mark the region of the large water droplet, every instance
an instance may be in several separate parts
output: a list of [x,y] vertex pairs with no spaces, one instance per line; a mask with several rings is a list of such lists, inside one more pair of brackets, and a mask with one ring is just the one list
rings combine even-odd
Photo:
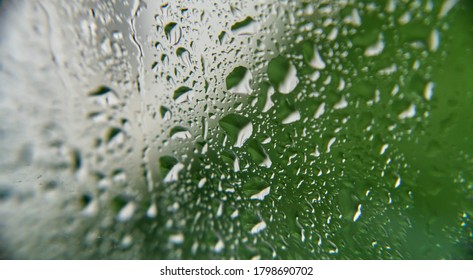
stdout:
[[170,182],[177,181],[179,174],[179,173],[184,167],[185,166],[176,159],[176,158],[169,156],[163,156],[159,159],[161,175],[163,177],[163,181],[166,182]]
[[232,143],[233,147],[242,147],[247,140],[251,137],[253,130],[253,126],[250,120],[243,116],[235,114],[230,114],[219,120],[219,124],[226,133]]
[[170,135],[172,139],[189,139],[193,136],[192,135],[188,130],[189,129],[179,126],[175,126],[177,127],[173,127],[170,132]]
[[241,66],[239,66],[234,69],[226,78],[226,84],[227,90],[232,93],[240,94],[244,94],[246,95],[251,93],[251,85],[250,85],[252,78],[251,72],[246,68]]
[[178,25],[178,24],[174,22],[171,22],[167,24],[164,29],[166,36],[169,42],[173,45],[175,45],[180,41],[181,37],[181,29]]
[[95,103],[100,105],[103,106],[115,106],[119,104],[119,99],[118,95],[115,91],[110,88],[106,86],[101,86],[96,89],[88,94],[88,95]]
[[180,87],[174,91],[173,98],[174,99],[176,103],[180,103],[187,102],[193,100],[193,93],[191,88],[184,86],[182,86]]
[[299,82],[297,75],[297,71],[294,65],[287,59],[281,56],[280,56],[271,60],[268,66],[268,74],[269,80],[273,83],[280,93],[287,94],[291,92],[295,89]]

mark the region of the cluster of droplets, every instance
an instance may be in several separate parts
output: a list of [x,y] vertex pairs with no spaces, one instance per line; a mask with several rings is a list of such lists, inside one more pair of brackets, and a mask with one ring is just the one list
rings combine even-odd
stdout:
[[[74,257],[213,258],[357,258],[369,251],[373,258],[405,258],[399,248],[411,223],[404,214],[413,201],[411,168],[399,146],[402,141],[416,141],[416,133],[428,120],[431,99],[435,97],[435,85],[430,74],[432,57],[442,57],[441,38],[448,29],[444,19],[458,1],[423,1],[391,0],[381,3],[361,1],[233,1],[220,3],[203,1],[142,1],[136,0],[66,5],[31,4],[48,27],[39,45],[53,55],[55,73],[49,75],[62,86],[53,89],[52,104],[41,107],[44,112],[57,112],[53,121],[42,126],[37,141],[18,143],[18,160],[32,165],[19,171],[42,177],[38,182],[44,195],[41,204],[51,196],[60,202],[49,207],[63,211],[64,218],[50,215],[48,222],[58,221],[72,238],[60,243],[83,253]],[[22,188],[22,197],[36,195],[37,186]],[[18,202],[2,203],[12,194],[0,188],[2,208]],[[44,257],[65,256],[68,250],[57,250]],[[42,234],[49,236],[46,222],[38,226]],[[72,34],[69,42],[60,41],[63,34]],[[7,236],[19,244],[25,239]],[[76,22],[62,28],[59,22]],[[25,178],[27,185],[38,180]],[[461,222],[469,223],[466,212]],[[16,179],[24,175],[15,174],[8,177]]]

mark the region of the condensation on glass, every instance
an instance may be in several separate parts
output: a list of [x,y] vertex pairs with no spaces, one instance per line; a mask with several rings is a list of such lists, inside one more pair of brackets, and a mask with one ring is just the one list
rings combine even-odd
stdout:
[[[0,256],[7,258],[209,258],[262,259],[313,258],[319,259],[464,258],[471,258],[472,177],[459,167],[449,185],[436,184],[435,177],[450,176],[437,169],[425,176],[408,145],[422,138],[439,94],[432,72],[436,61],[448,59],[444,38],[449,31],[449,20],[464,2],[453,0],[326,1],[15,1],[1,1],[0,82]],[[441,194],[444,188],[454,188],[460,199],[458,208],[451,216],[454,222],[442,223],[442,205],[434,212],[416,211],[430,203],[424,198]],[[473,162],[472,153],[457,151],[465,164]],[[433,141],[427,150],[434,154],[443,144]]]

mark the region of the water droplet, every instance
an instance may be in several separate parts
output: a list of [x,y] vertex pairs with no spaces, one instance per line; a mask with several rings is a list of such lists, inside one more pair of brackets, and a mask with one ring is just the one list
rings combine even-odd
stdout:
[[440,42],[440,35],[438,31],[439,30],[434,29],[430,34],[428,43],[429,49],[432,52],[434,52],[438,50]]
[[360,26],[361,24],[361,18],[357,9],[355,7],[352,11],[352,13],[344,18],[344,22],[348,24],[350,24],[354,26]]
[[99,204],[97,200],[95,199],[89,198],[90,201],[86,203],[88,205],[82,210],[82,214],[86,216],[94,216],[98,213],[99,209]]
[[291,92],[295,89],[299,82],[297,75],[297,71],[294,65],[287,59],[281,56],[280,56],[271,60],[268,66],[268,76],[270,80],[280,93],[287,94]]
[[231,215],[230,217],[233,219],[237,218],[239,215],[239,211],[237,210],[235,210]]
[[337,88],[338,91],[343,91],[345,88],[346,84],[344,79],[342,77],[339,82],[339,84]]
[[192,138],[192,134],[187,130],[189,129],[179,126],[175,126],[177,127],[173,127],[170,132],[171,139],[188,139]]
[[233,164],[234,170],[235,172],[239,172],[240,171],[239,158],[237,157],[235,157]]
[[342,97],[339,102],[338,101],[335,105],[334,103],[334,109],[342,109],[347,107],[348,106],[348,102],[346,100],[344,96],[342,96]]
[[329,248],[328,253],[331,254],[338,254],[339,250],[335,243],[331,242],[333,241],[327,240],[327,242],[329,246]]
[[160,114],[163,120],[166,121],[171,119],[172,115],[171,111],[166,107],[162,106],[160,108]]
[[360,217],[362,213],[362,204],[360,204],[357,206],[357,210],[353,217],[353,222],[356,222]]
[[127,179],[126,174],[123,169],[116,169],[118,170],[114,170],[112,174],[112,178],[113,182],[118,183],[122,183],[126,182]]
[[398,177],[396,180],[395,185],[394,183],[394,188],[398,188],[401,184],[401,177]]
[[206,178],[202,178],[198,183],[198,188],[202,188],[205,184],[207,180]]
[[174,157],[168,156],[161,156],[159,160],[160,166],[161,176],[164,177],[163,181],[166,182],[170,182],[177,181],[179,173],[184,167],[184,165],[183,164],[178,162]]
[[181,37],[181,29],[178,25],[178,24],[174,22],[171,22],[167,24],[164,29],[166,36],[169,42],[173,45],[175,45],[180,41]]
[[227,33],[224,31],[222,31],[219,35],[218,37],[220,44],[224,44],[226,40],[227,36]]
[[234,69],[226,78],[226,86],[228,91],[232,93],[240,94],[244,94],[247,95],[251,93],[251,85],[252,77],[251,73],[247,68],[240,66]]
[[309,63],[311,67],[315,68],[313,69],[318,69],[320,70],[325,69],[326,65],[321,56],[317,47],[318,46],[314,46],[313,48],[313,52],[312,57]]
[[300,120],[301,117],[299,111],[296,110],[296,111],[291,112],[284,120],[283,118],[282,124],[289,124],[297,121]]
[[320,77],[320,73],[319,71],[315,71],[315,72],[311,74],[310,79],[311,81],[316,82]]
[[325,110],[325,103],[321,103],[318,107],[314,115],[315,120],[316,119],[320,117],[324,114]]
[[327,145],[327,149],[326,151],[328,154],[331,150],[331,146],[335,143],[336,139],[335,137],[332,137],[329,141]]
[[438,17],[441,18],[445,17],[448,13],[459,1],[460,0],[444,0],[444,1],[441,7],[439,12]]
[[396,1],[398,0],[388,0],[386,4],[386,9],[385,7],[386,12],[391,13],[393,13],[395,11],[396,7]]
[[253,131],[253,126],[250,120],[243,116],[235,114],[229,114],[220,120],[219,124],[226,133],[231,142],[234,147],[242,147],[245,143],[251,136]]
[[191,63],[190,53],[184,48],[181,47],[177,49],[176,52],[177,55],[185,66],[190,67]]
[[262,112],[266,112],[270,110],[273,106],[274,104],[271,98],[275,91],[273,87],[269,85],[266,91],[266,98],[264,107],[262,111]]
[[251,196],[250,198],[256,200],[264,200],[267,195],[269,195],[270,191],[270,187],[266,187],[268,188],[265,188],[259,192]]
[[181,103],[191,101],[193,100],[193,93],[191,88],[184,86],[182,86],[180,87],[174,91],[173,98],[176,103]]
[[150,207],[148,209],[146,213],[146,214],[149,218],[153,218],[157,216],[157,207],[155,203],[152,203]]
[[383,144],[383,146],[382,146],[380,151],[380,155],[383,155],[389,146],[389,144]]
[[433,95],[434,83],[432,82],[428,82],[425,86],[423,93],[424,98],[427,100],[431,100],[431,99]]
[[259,222],[255,225],[254,225],[250,231],[250,233],[254,235],[257,234],[265,229],[266,229],[267,225],[266,225],[265,221],[261,221]]
[[399,18],[398,22],[400,25],[404,25],[410,22],[412,17],[411,13],[408,11],[407,11]]
[[223,212],[223,203],[220,203],[220,204],[217,210],[216,217],[221,217]]
[[263,144],[267,144],[271,142],[271,137],[268,137],[264,139],[261,143]]
[[184,241],[184,235],[181,233],[177,233],[179,234],[170,235],[169,238],[169,242],[175,244],[182,244]]
[[377,41],[372,45],[366,48],[364,55],[369,57],[373,56],[377,56],[381,54],[383,51],[385,46],[384,39],[383,35],[381,33],[378,37]]
[[405,111],[401,112],[398,116],[399,119],[403,119],[410,118],[414,117],[416,113],[416,106],[413,104],[411,104]]
[[117,220],[121,222],[125,222],[131,219],[133,216],[135,209],[135,204],[132,202],[128,202],[119,212],[117,216]]
[[223,241],[220,238],[219,240],[214,247],[214,252],[219,253],[223,250],[225,246]]
[[255,140],[251,140],[248,145],[248,151],[250,155],[255,162],[261,166],[269,168],[272,164],[272,162],[269,156],[266,152],[264,148],[256,141]]
[[231,28],[232,32],[233,32],[238,35],[250,35],[255,34],[258,30],[258,22],[254,21],[252,17],[246,17],[245,19],[232,25]]
[[132,246],[133,242],[132,236],[128,234],[126,235],[122,238],[122,239],[120,243],[120,247],[125,250],[130,248]]
[[116,127],[112,127],[108,129],[106,133],[105,138],[106,143],[110,144],[110,145],[123,143],[125,139],[125,137],[123,131],[119,128]]
[[329,41],[333,41],[337,38],[339,30],[337,27],[336,27],[332,28],[332,29],[327,37],[327,38]]
[[119,104],[119,98],[116,92],[112,90],[112,89],[106,86],[101,86],[96,89],[88,94],[89,97],[97,104],[98,104],[102,106],[115,106]]

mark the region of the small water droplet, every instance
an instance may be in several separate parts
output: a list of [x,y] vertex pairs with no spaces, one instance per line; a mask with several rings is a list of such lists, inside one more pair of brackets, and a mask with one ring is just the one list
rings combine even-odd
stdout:
[[380,155],[383,155],[389,146],[389,144],[383,144],[380,151]]
[[213,249],[213,251],[216,253],[221,253],[225,246],[223,240],[219,239],[217,243],[215,245]]
[[124,236],[121,241],[120,244],[121,249],[125,249],[124,250],[128,249],[132,246],[133,242],[132,236],[128,234]]
[[130,220],[133,216],[135,209],[135,204],[132,202],[128,202],[119,212],[117,216],[117,220],[121,222],[124,222]]
[[413,104],[411,104],[405,111],[401,112],[398,116],[399,119],[403,119],[410,118],[414,117],[416,113],[416,106]]
[[202,188],[205,184],[207,180],[206,178],[202,178],[198,183],[198,188]]
[[316,119],[320,117],[324,114],[325,110],[325,103],[321,103],[318,107],[314,115],[315,120]]
[[411,13],[408,11],[407,11],[399,18],[398,22],[400,25],[404,25],[410,22],[412,17]]
[[430,34],[428,43],[429,49],[431,52],[435,52],[438,50],[440,42],[440,35],[437,29],[434,29]]
[[335,137],[332,137],[329,141],[327,145],[327,149],[326,151],[328,154],[331,150],[331,146],[335,143],[336,139]]
[[152,203],[148,209],[146,213],[146,214],[149,218],[153,218],[157,216],[157,207],[155,203]]
[[359,204],[357,207],[357,211],[355,213],[353,217],[353,222],[356,222],[360,217],[362,213],[362,204]]
[[358,9],[354,8],[351,13],[351,14],[345,17],[344,20],[345,23],[350,24],[354,26],[360,26],[361,24],[361,18],[359,14]]
[[381,55],[380,54],[383,52],[385,46],[384,39],[383,35],[381,33],[378,37],[377,41],[372,45],[366,48],[364,54],[364,55],[368,57]]
[[398,188],[401,184],[401,177],[398,177],[396,180],[395,185],[394,183],[394,188]]
[[176,53],[178,57],[179,57],[181,61],[185,66],[190,67],[191,63],[190,53],[184,48],[181,47],[176,50]]
[[257,200],[264,200],[267,195],[269,195],[270,191],[270,187],[267,187],[265,188],[259,192],[251,196],[250,199]]
[[431,100],[431,99],[433,95],[434,83],[432,82],[428,82],[425,86],[423,93],[424,98],[427,100]]
[[314,45],[313,50],[312,58],[309,63],[312,68],[320,70],[325,69],[326,65],[322,58],[320,54],[317,46],[315,46]]
[[235,210],[231,215],[230,217],[233,219],[237,218],[239,215],[239,211],[237,210]]
[[348,102],[346,100],[344,96],[342,96],[342,97],[339,102],[338,101],[335,105],[334,103],[334,109],[342,109],[347,107],[348,106]]
[[163,120],[166,121],[171,119],[172,115],[171,111],[166,107],[162,106],[160,108],[160,114]]
[[173,243],[174,244],[182,244],[184,241],[184,235],[181,233],[177,233],[179,234],[176,234],[169,236],[169,242]]
[[254,235],[257,234],[265,229],[266,229],[267,225],[266,225],[265,221],[261,221],[259,222],[255,225],[254,225],[250,231],[250,233]]

